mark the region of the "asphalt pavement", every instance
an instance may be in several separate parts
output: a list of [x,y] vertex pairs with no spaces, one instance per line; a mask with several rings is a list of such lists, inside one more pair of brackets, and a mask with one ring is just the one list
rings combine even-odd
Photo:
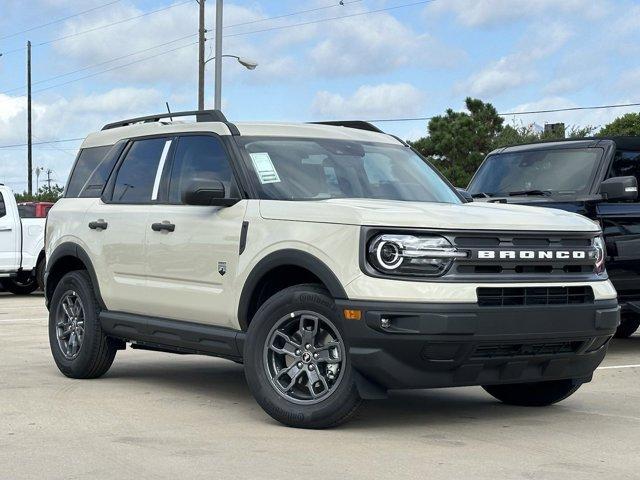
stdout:
[[178,479],[372,479],[376,478],[475,479],[571,479],[575,478],[640,479],[640,336],[613,342],[609,354],[591,383],[583,386],[572,398],[549,408],[518,408],[500,404],[478,387],[393,393],[388,400],[366,402],[355,419],[340,428],[322,431],[296,430],[279,425],[261,410],[248,392],[241,365],[220,359],[129,350],[119,352],[109,374],[98,380],[72,380],[60,375],[52,360],[47,339],[47,313],[41,293],[23,297],[0,293],[0,479]]

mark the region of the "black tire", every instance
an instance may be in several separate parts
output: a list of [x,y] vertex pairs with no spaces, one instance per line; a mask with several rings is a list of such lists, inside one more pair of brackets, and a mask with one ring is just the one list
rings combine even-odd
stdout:
[[621,322],[617,329],[615,334],[615,338],[626,339],[632,336],[640,326],[640,315],[633,313],[626,312],[621,315]]
[[0,283],[5,290],[17,295],[29,295],[38,289],[38,284],[36,278],[29,272],[21,272],[15,277],[1,279]]
[[[260,308],[254,317],[249,327],[244,348],[244,361],[245,375],[251,392],[258,403],[272,418],[288,426],[299,428],[322,429],[336,426],[346,421],[354,415],[361,402],[356,386],[348,354],[348,349],[340,323],[340,316],[334,301],[326,290],[316,285],[299,285],[284,289],[267,300]],[[341,342],[341,360],[339,378],[331,388],[326,390],[326,396],[313,400],[314,404],[305,404],[297,403],[278,391],[268,367],[267,356],[270,352],[266,346],[275,328],[294,312],[307,312],[329,322],[325,324],[336,328]],[[318,362],[317,373],[328,370],[328,364],[322,368]],[[312,369],[309,363],[304,369]],[[307,370],[301,377],[309,374]],[[310,377],[306,376],[309,383]]]
[[[114,360],[117,349],[114,341],[108,338],[103,332],[99,320],[100,309],[97,302],[90,277],[86,271],[79,270],[67,273],[57,285],[51,299],[49,315],[49,337],[51,351],[55,362],[61,372],[67,377],[82,379],[96,378],[106,374]],[[59,320],[64,311],[62,302],[72,292],[80,299],[83,312],[83,337],[75,358],[68,358],[60,345],[57,333]]]
[[521,406],[533,406],[537,407],[546,406],[559,402],[567,398],[576,392],[583,382],[572,379],[531,383],[483,386],[484,390],[497,399],[506,404]]
[[44,277],[46,262],[44,257],[38,261],[36,267],[35,276],[37,284],[39,290],[44,291],[45,286],[44,283]]

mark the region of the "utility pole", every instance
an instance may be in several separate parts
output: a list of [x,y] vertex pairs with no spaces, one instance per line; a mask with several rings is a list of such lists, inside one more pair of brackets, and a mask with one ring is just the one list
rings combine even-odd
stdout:
[[198,110],[204,110],[204,99],[205,77],[205,36],[206,32],[205,25],[205,0],[198,0],[199,6],[199,56],[198,89]]
[[215,48],[215,87],[214,108],[220,110],[221,108],[222,73],[222,41],[223,19],[223,0],[216,0]]
[[28,194],[30,197],[33,193],[32,184],[32,112],[31,69],[31,43],[29,40],[27,43],[27,146],[28,180]]
[[47,169],[46,173],[47,175],[47,181],[46,179],[48,186],[49,191],[51,188],[52,177],[51,179],[52,170],[51,169]]

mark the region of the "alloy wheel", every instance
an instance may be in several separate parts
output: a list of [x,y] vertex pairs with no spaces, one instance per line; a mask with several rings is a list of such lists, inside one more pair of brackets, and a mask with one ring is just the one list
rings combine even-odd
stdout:
[[85,319],[83,303],[76,292],[71,290],[64,293],[58,306],[56,318],[56,335],[60,349],[66,359],[71,360],[75,359],[80,352],[84,338],[85,332]]
[[309,311],[291,312],[277,321],[267,337],[264,349],[264,363],[267,375],[272,385],[279,394],[291,402],[301,404],[313,404],[324,400],[336,390],[344,374],[345,354],[344,343],[335,325],[327,318],[320,314]]

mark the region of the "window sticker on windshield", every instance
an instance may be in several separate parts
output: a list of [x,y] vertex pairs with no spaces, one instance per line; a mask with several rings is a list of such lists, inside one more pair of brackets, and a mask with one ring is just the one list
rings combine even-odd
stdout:
[[268,184],[281,182],[280,178],[276,170],[268,153],[264,152],[258,153],[250,153],[251,158],[255,169],[259,179],[262,184]]

